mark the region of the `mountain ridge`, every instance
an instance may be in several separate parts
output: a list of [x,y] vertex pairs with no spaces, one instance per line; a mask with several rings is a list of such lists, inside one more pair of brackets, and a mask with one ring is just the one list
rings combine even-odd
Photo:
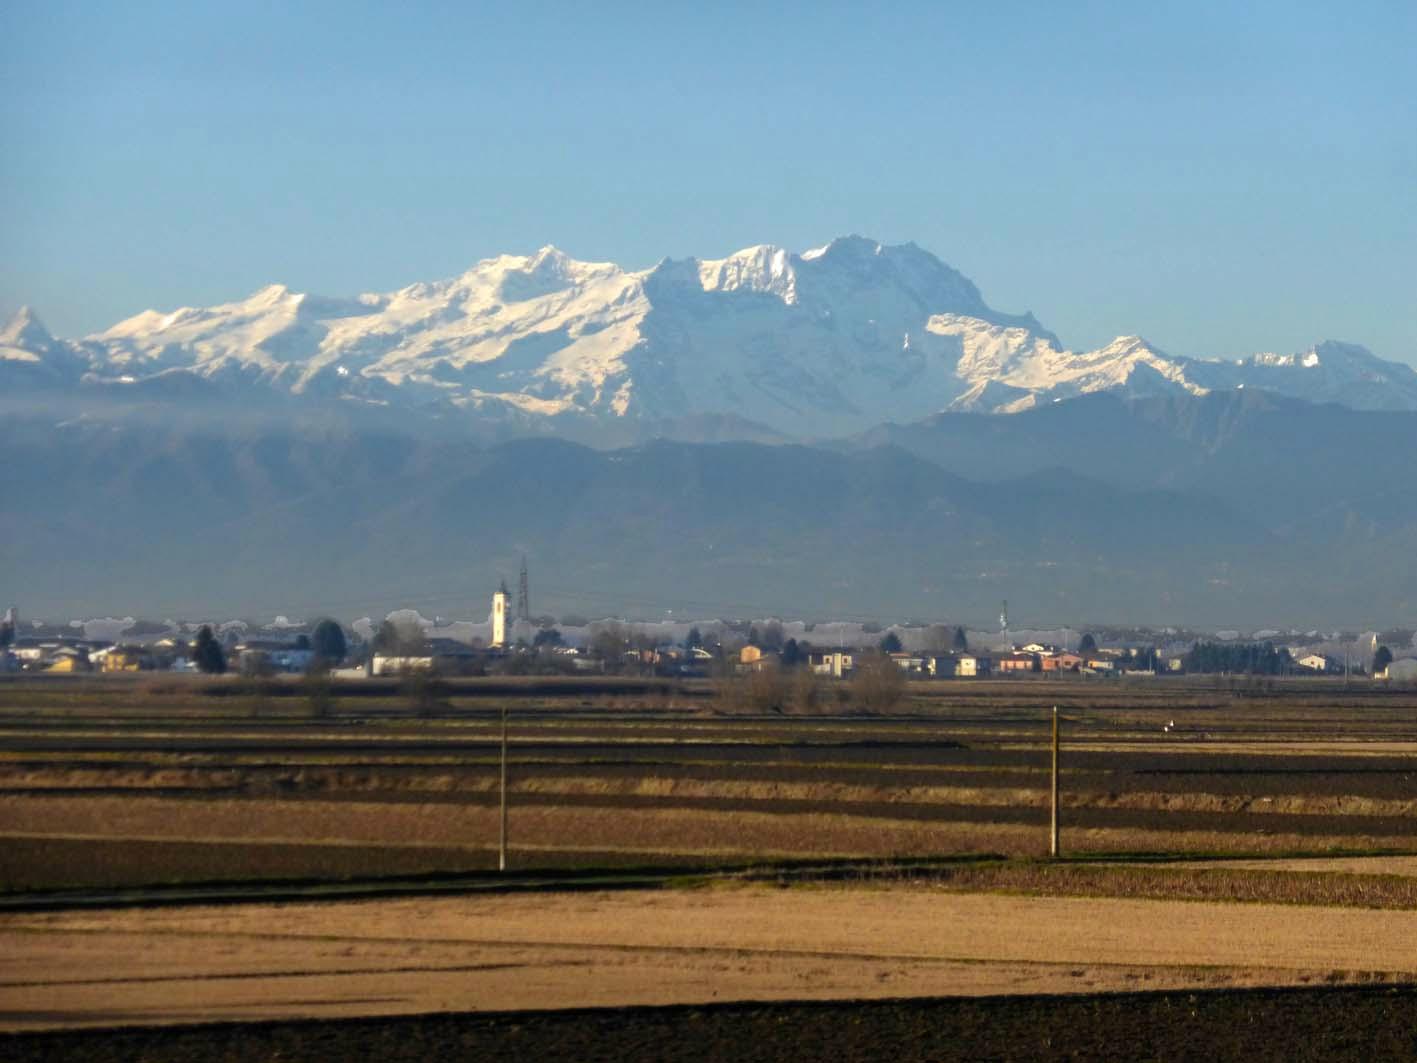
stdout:
[[908,423],[945,410],[1009,413],[1102,390],[1135,395],[1261,388],[1294,397],[1371,409],[1417,409],[1417,370],[1381,359],[1357,345],[1324,340],[1305,352],[1228,361],[1173,357],[1138,336],[1123,336],[1093,351],[1071,352],[1030,314],[995,312],[969,278],[913,243],[889,245],[850,235],[800,254],[765,243],[716,259],[664,259],[644,271],[626,271],[614,263],[580,261],[549,245],[531,254],[486,258],[455,277],[347,297],[316,296],[273,283],[231,303],[139,313],[80,340],[56,340],[27,307],[0,331],[0,379],[13,393],[48,390],[117,398],[127,389],[178,399],[201,393],[250,405],[280,394],[306,404],[342,403],[506,424],[515,431],[624,434],[624,426],[731,416],[752,432],[806,440],[847,435],[883,422]]

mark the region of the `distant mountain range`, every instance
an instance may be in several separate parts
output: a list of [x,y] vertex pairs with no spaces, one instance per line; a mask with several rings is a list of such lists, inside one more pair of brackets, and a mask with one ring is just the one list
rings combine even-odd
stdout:
[[1368,410],[1417,410],[1417,369],[1329,340],[1297,355],[1260,354],[1239,362],[1169,356],[1138,337],[1122,337],[1096,351],[1072,352],[1032,317],[994,312],[967,278],[914,244],[887,246],[853,235],[803,253],[759,245],[721,259],[665,260],[643,272],[574,260],[554,248],[482,261],[461,276],[381,294],[329,299],[271,285],[242,300],[206,308],[152,309],[78,341],[55,339],[27,308],[0,330],[0,392],[71,401],[206,403],[245,417],[254,411],[333,408],[397,416],[408,411],[484,440],[553,433],[605,447],[660,436],[687,439],[815,440],[859,433],[885,423],[906,424],[945,412],[1014,413],[1101,390],[1125,396],[1206,394],[1247,389]]
[[921,618],[985,625],[1006,597],[1021,626],[1097,622],[1253,626],[1409,625],[1417,611],[1417,501],[1410,461],[1417,448],[1417,413],[1374,413],[1246,393],[1128,399],[1105,393],[1001,417],[956,412],[819,446],[657,441],[608,451],[543,437],[488,445],[448,436],[298,416],[234,422],[14,414],[0,419],[0,591],[33,615],[359,615],[411,604],[430,614],[481,618],[489,591],[530,557],[538,609],[594,615],[692,610],[698,615]]
[[1411,624],[1417,607],[1417,371],[1332,341],[1299,355],[1224,362],[1170,357],[1132,336],[1087,353],[1070,352],[1034,318],[993,312],[970,281],[923,250],[848,237],[802,254],[758,246],[720,260],[665,261],[643,272],[572,260],[554,249],[482,262],[461,277],[386,294],[327,300],[274,287],[220,307],[144,313],[82,340],[57,340],[26,310],[0,330],[0,604],[16,601],[31,615],[364,612],[410,604],[454,616],[478,616],[490,589],[529,555],[545,607],[584,613],[690,608],[714,614],[916,618],[986,624],[1005,597],[1026,626],[1088,622],[1301,626]]

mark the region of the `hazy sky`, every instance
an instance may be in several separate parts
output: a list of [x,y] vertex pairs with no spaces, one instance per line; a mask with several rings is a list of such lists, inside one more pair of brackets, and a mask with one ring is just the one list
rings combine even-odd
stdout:
[[6,0],[0,13],[0,315],[29,302],[59,335],[87,333],[140,310],[222,302],[274,281],[337,295],[456,274],[481,257],[554,243],[576,256],[644,268],[663,256],[715,256],[765,241],[801,250],[847,232],[921,244],[974,279],[997,309],[1034,312],[1074,347],[1136,332],[1174,353],[1230,355],[1298,349],[1329,336],[1364,343],[1381,355],[1417,362],[1417,3],[885,4],[866,10],[822,4],[645,4],[71,3]]

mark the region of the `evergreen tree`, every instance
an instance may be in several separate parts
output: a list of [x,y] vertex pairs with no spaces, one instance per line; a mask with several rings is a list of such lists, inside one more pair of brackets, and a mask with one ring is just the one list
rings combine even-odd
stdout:
[[882,652],[887,654],[902,652],[902,643],[898,636],[894,631],[889,631],[881,640],[879,645]]
[[1086,654],[1095,653],[1098,649],[1095,637],[1090,633],[1085,633],[1081,639],[1078,650],[1079,654]]
[[690,650],[702,647],[703,643],[702,635],[699,628],[695,626],[690,629],[686,637],[684,644],[685,649]]
[[392,654],[399,648],[400,636],[397,628],[391,620],[385,619],[380,625],[375,634],[373,641],[373,647],[376,652],[383,654]]
[[772,620],[764,626],[760,633],[761,642],[757,644],[765,650],[777,652],[782,649],[784,641],[784,633],[781,623]]
[[1390,665],[1393,659],[1393,656],[1389,648],[1385,645],[1380,645],[1374,655],[1372,666],[1372,674],[1376,676]]
[[223,674],[226,670],[226,658],[221,646],[215,638],[210,625],[203,625],[199,631],[192,653],[192,660],[202,672],[209,674]]
[[315,627],[310,639],[311,648],[318,659],[330,665],[339,664],[347,654],[348,650],[346,637],[340,625],[332,619],[327,618],[319,621]]
[[954,633],[952,647],[955,652],[968,652],[968,646],[966,630],[963,626],[958,626]]

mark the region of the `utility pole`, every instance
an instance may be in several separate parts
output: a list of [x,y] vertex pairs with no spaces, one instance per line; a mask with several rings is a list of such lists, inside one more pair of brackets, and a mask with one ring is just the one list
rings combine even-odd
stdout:
[[508,827],[508,794],[507,790],[508,744],[508,711],[505,704],[501,710],[500,775],[500,822],[498,871],[504,873],[507,869]]
[[1057,859],[1060,855],[1059,832],[1059,721],[1058,708],[1055,704],[1052,713],[1051,770],[1051,811],[1050,834],[1050,857]]

